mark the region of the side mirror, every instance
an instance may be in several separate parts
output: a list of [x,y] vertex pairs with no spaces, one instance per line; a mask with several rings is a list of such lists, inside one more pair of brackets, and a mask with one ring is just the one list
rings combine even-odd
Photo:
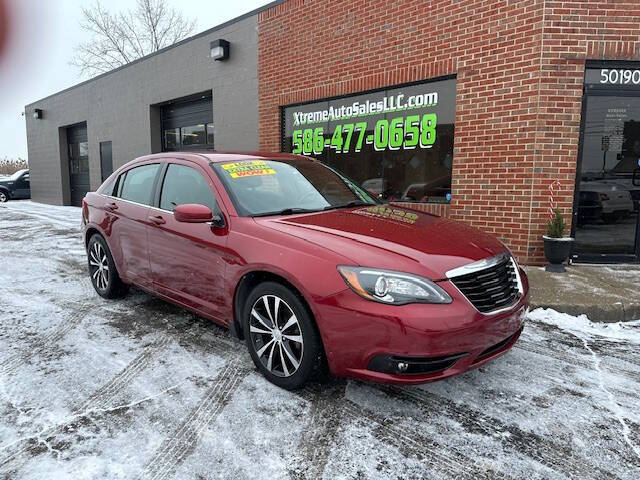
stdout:
[[183,204],[175,207],[173,213],[176,221],[184,223],[205,223],[214,221],[214,217],[210,208],[204,205],[198,204]]

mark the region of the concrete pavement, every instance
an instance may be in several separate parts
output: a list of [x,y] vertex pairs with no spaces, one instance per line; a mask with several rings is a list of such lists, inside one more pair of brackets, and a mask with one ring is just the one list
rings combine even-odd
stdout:
[[530,301],[532,308],[543,307],[573,315],[586,314],[591,321],[612,322],[640,320],[640,296],[637,291],[640,284],[640,266],[630,265],[575,265],[567,268],[567,272],[563,274],[546,273],[543,267],[524,267],[529,278],[531,290]]

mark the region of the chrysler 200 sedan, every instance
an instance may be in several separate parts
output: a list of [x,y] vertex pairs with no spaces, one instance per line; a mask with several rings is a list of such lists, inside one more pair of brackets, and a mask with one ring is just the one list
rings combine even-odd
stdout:
[[510,350],[522,331],[528,295],[528,280],[507,248],[495,238],[460,223],[410,209],[377,202],[374,196],[335,170],[314,159],[285,154],[226,154],[170,153],[141,157],[121,167],[94,193],[88,193],[83,202],[83,228],[90,278],[98,294],[107,298],[120,298],[131,284],[231,329],[233,335],[244,339],[254,363],[267,379],[285,389],[299,388],[327,367],[335,375],[382,382],[419,383],[444,378],[479,366]]

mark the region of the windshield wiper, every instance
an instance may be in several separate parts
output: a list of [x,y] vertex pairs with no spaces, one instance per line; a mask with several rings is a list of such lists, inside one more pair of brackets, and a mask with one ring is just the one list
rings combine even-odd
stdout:
[[286,208],[279,211],[267,212],[256,214],[250,215],[253,217],[271,216],[282,215],[290,215],[304,213],[313,213],[321,210],[316,209],[294,208]]
[[330,210],[337,209],[354,207],[363,206],[370,206],[374,205],[374,204],[358,200],[356,201],[351,201],[345,204],[335,205],[331,205],[324,208],[323,210]]

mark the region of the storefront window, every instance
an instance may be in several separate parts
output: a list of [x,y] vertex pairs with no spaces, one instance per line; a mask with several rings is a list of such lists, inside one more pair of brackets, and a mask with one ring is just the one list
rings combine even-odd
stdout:
[[447,203],[451,198],[451,173],[453,153],[456,83],[453,78],[345,97],[284,108],[283,150],[315,157],[343,172],[380,199],[401,201]]
[[203,124],[188,126],[181,128],[182,146],[188,146],[205,145],[207,138],[206,132],[204,123]]
[[170,150],[180,149],[180,128],[173,128],[171,129],[164,129],[164,139],[165,149]]
[[207,138],[207,144],[210,145],[214,145],[214,124],[209,122],[206,126]]
[[589,96],[587,103],[582,152],[579,175],[579,198],[576,230],[577,252],[589,253],[635,254],[637,214],[640,203],[640,187],[634,184],[634,174],[638,178],[640,151],[640,97]]
[[78,146],[79,148],[79,156],[84,157],[88,156],[88,142],[84,141],[86,142],[79,142]]

